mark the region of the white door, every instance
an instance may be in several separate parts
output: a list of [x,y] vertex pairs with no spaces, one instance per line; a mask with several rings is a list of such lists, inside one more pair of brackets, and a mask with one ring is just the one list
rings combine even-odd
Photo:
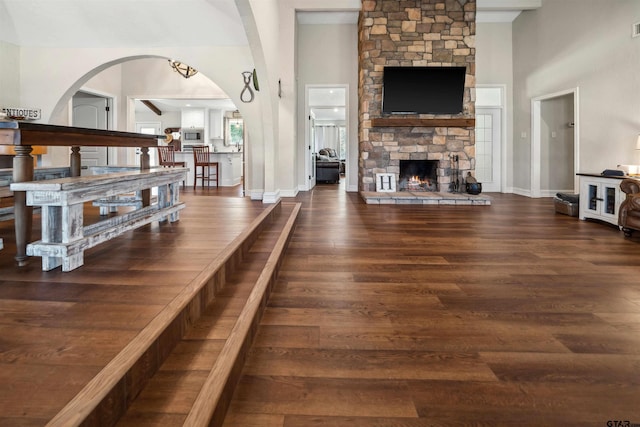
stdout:
[[[162,135],[161,126],[161,122],[136,122],[136,133],[146,134],[151,135]],[[149,150],[150,161],[150,165],[155,166],[159,165],[159,161],[158,156],[157,149],[151,147]],[[140,149],[137,149],[136,156],[136,165],[139,165],[140,161]]]
[[482,185],[483,192],[501,192],[501,108],[477,108],[476,113],[476,127],[475,131],[476,137],[476,178]]
[[[73,97],[72,106],[73,104],[72,125],[78,127],[107,130],[108,128],[109,100],[104,97],[96,96],[78,91]],[[88,166],[109,165],[108,151],[107,147],[81,147],[81,166],[84,172]]]

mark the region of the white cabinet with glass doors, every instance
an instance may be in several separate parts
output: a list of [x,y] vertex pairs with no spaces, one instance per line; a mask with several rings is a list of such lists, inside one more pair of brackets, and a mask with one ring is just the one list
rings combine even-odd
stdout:
[[606,177],[598,175],[579,174],[580,186],[580,195],[579,218],[583,220],[588,219],[598,219],[610,223],[614,225],[618,225],[618,211],[624,195],[620,189],[620,184],[622,177]]

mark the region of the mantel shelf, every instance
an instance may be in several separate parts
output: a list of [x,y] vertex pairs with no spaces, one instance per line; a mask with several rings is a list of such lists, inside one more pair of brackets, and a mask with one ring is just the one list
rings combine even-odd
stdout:
[[372,118],[371,123],[372,127],[475,127],[475,118],[431,118],[427,119],[413,118]]

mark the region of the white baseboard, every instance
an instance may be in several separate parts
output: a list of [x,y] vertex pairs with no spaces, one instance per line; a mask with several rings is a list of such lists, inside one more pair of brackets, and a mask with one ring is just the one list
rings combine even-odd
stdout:
[[277,203],[280,199],[281,198],[279,189],[278,191],[270,192],[265,192],[264,191],[262,200],[264,204],[272,204]]
[[288,190],[282,190],[280,191],[281,197],[285,197],[288,198],[292,197],[296,197],[299,191],[298,189],[292,189]]
[[262,200],[263,198],[264,190],[262,189],[254,189],[249,191],[250,199],[253,200]]
[[531,197],[531,190],[527,189],[517,188],[513,188],[512,191],[513,194],[519,195],[527,197]]

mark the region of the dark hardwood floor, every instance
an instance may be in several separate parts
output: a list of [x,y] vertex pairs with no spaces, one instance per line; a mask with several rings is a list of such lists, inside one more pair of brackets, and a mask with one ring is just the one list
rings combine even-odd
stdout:
[[[27,267],[17,268],[14,261],[15,241],[13,234],[13,221],[0,222],[0,234],[4,239],[5,248],[0,253],[0,426],[43,426],[50,420],[118,355],[173,304],[190,284],[266,209],[261,202],[238,197],[240,188],[214,188],[194,191],[188,188],[181,195],[187,206],[180,214],[180,221],[173,223],[153,224],[134,230],[85,252],[85,265],[76,270],[64,273],[58,269],[48,272],[41,272],[40,258],[34,256]],[[87,205],[84,212],[89,221],[98,217],[98,209]],[[34,238],[39,237],[39,216],[34,217]]]
[[551,199],[530,199],[522,196],[494,194],[492,206],[392,206],[363,204],[357,194],[336,191],[336,186],[319,185],[311,193],[302,193],[295,199],[304,205],[273,292],[224,424],[228,427],[360,426],[499,425],[583,425],[606,426],[609,419],[640,423],[640,238],[625,239],[616,227],[556,214]]
[[[303,205],[275,286],[224,423],[226,427],[362,426],[373,427],[409,427],[439,425],[581,425],[606,426],[609,419],[640,423],[640,233],[628,240],[615,227],[556,214],[551,200],[494,194],[492,206],[365,205],[355,193],[346,193],[341,185],[322,185],[291,200]],[[0,235],[5,238],[5,249],[0,252],[0,426],[43,425],[191,280],[229,240],[264,209],[264,205],[239,196],[239,189],[213,189],[182,193],[187,207],[178,223],[148,226],[90,250],[83,267],[73,272],[41,272],[37,257],[26,269],[17,269],[12,261],[11,222],[0,223]]]

